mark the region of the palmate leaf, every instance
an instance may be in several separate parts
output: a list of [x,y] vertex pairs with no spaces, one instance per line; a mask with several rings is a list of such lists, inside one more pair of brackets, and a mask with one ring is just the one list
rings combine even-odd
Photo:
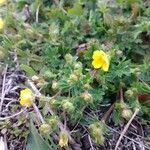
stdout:
[[150,86],[147,84],[143,82],[144,83],[139,82],[135,82],[134,84],[133,82],[133,86],[135,86],[137,88],[139,92],[143,92],[148,93],[150,94]]
[[41,136],[38,134],[37,130],[33,124],[32,119],[30,122],[30,132],[28,137],[27,142],[26,150],[47,150],[51,149]]
[[21,64],[20,67],[21,70],[25,71],[27,75],[31,77],[36,74],[34,70],[29,66],[25,64]]
[[69,9],[68,12],[69,15],[81,16],[83,14],[83,10],[81,5],[79,3],[75,3],[73,7],[74,8]]

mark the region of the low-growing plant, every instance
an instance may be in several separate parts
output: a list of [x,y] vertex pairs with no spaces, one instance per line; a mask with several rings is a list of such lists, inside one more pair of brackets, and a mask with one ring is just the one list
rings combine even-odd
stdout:
[[[127,0],[129,1],[120,0],[112,2],[91,0],[88,1],[84,0],[72,1],[64,0],[42,1],[20,0],[18,1],[8,1],[4,3],[0,1],[0,43],[0,52],[1,66],[9,65],[9,69],[15,68],[24,72],[27,78],[25,83],[21,88],[19,100],[22,107],[28,107],[27,111],[30,115],[30,123],[29,127],[30,133],[27,139],[27,150],[30,150],[35,147],[38,149],[57,149],[57,147],[75,147],[80,148],[76,141],[80,141],[82,134],[82,129],[86,129],[89,134],[95,143],[103,145],[105,140],[105,136],[108,132],[105,125],[110,114],[113,121],[117,124],[130,120],[137,108],[139,109],[139,115],[141,119],[145,118],[149,115],[150,83],[150,64],[149,41],[150,37],[149,33],[150,29],[148,1],[136,0]],[[109,105],[114,105],[113,109],[103,121],[103,116],[98,116],[92,113],[101,109],[101,105]],[[79,127],[77,133],[68,131],[73,129]],[[2,128],[6,128],[3,122]],[[17,129],[12,132],[16,134]],[[101,110],[105,114],[106,110]]]

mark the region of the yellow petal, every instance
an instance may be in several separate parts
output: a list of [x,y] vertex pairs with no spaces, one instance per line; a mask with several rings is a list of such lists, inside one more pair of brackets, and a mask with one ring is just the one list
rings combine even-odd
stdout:
[[100,58],[102,56],[101,51],[97,50],[93,52],[93,54],[92,58],[95,59]]
[[1,6],[6,3],[6,0],[0,0],[0,6]]
[[93,59],[92,64],[95,69],[97,69],[101,68],[101,67],[103,63],[104,62],[100,59],[101,60],[94,60]]
[[27,88],[23,90],[21,90],[20,95],[20,104],[23,106],[27,106],[28,107],[32,105],[33,101],[33,94],[31,90]]
[[27,94],[32,94],[32,91],[30,89],[26,88],[27,89],[21,90],[20,94],[22,95],[20,96],[23,96]]
[[59,146],[61,147],[68,146],[68,134],[66,132],[62,132],[60,133]]
[[4,22],[0,17],[0,30],[4,28]]
[[22,106],[27,106],[27,107],[31,106],[33,102],[31,101],[33,100],[27,99],[22,99],[21,98],[20,103]]
[[105,62],[102,66],[102,68],[104,71],[108,71],[109,67],[109,63],[107,62]]
[[108,71],[109,67],[109,57],[104,51],[100,50],[96,50],[96,52],[95,50],[92,57],[93,59],[92,64],[95,69],[97,69],[101,68],[105,71]]
[[59,146],[62,147],[64,146],[64,143],[62,139],[60,139],[59,142]]
[[104,71],[108,71],[109,67],[109,59],[107,55],[106,55],[102,58],[104,59],[104,63],[102,64],[102,68]]

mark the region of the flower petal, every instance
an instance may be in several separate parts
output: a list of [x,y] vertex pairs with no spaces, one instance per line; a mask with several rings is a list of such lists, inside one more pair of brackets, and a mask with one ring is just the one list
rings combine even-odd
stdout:
[[0,6],[1,6],[7,2],[6,0],[0,0]]
[[23,90],[21,90],[20,95],[20,104],[23,106],[27,106],[28,107],[32,105],[33,101],[33,94],[31,90],[27,88]]
[[93,56],[92,57],[93,59],[92,64],[95,69],[97,69],[102,68],[104,71],[108,71],[109,67],[109,56],[103,51],[101,50],[97,50],[93,52]]
[[68,134],[65,132],[61,132],[60,134],[59,143],[60,148],[61,147],[68,146]]
[[109,67],[109,61],[105,61],[102,66],[102,68],[104,71],[108,71]]
[[32,100],[28,99],[22,99],[21,98],[20,103],[22,106],[27,106],[28,107],[32,105]]
[[102,57],[103,53],[103,51],[97,50],[93,52],[93,54],[92,58],[94,59],[98,59]]
[[4,22],[0,17],[0,29],[1,31],[4,27]]
[[101,67],[103,63],[103,61],[99,60],[94,60],[93,59],[92,64],[95,69],[97,69],[101,68]]

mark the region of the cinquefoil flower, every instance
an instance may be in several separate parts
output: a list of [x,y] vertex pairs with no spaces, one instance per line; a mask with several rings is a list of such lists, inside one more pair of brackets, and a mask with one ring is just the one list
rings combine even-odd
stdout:
[[21,90],[20,95],[20,104],[23,106],[27,106],[28,107],[32,105],[33,103],[33,94],[31,90],[27,88],[23,90]]
[[104,51],[100,50],[96,50],[96,52],[95,50],[92,57],[93,59],[92,64],[95,69],[99,69],[100,68],[105,71],[108,71],[109,67],[109,57]]

